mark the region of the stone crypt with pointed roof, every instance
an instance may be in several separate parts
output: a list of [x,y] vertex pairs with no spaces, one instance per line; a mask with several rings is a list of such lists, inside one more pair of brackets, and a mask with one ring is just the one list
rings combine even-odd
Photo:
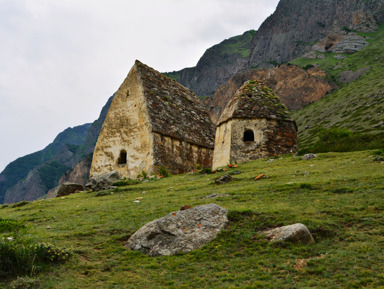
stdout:
[[215,127],[210,120],[208,112],[199,101],[192,91],[137,60],[126,78],[116,93],[100,133],[94,152],[90,175],[92,177],[116,170],[122,177],[135,178],[144,171],[148,173],[157,173],[162,166],[173,173],[181,173],[193,170],[198,164],[204,167],[211,167],[213,154]]
[[231,162],[242,162],[275,155],[291,153],[296,152],[298,148],[297,143],[297,127],[295,122],[291,118],[286,107],[274,93],[260,81],[247,81],[235,94],[226,106],[221,115],[217,125],[215,140],[215,146],[213,162],[213,168],[224,166]]

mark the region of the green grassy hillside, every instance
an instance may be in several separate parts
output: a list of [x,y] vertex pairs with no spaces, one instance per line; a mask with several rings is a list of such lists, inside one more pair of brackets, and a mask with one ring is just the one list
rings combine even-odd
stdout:
[[[339,85],[340,89],[318,101],[292,114],[299,127],[299,135],[301,147],[311,144],[316,138],[319,128],[340,127],[347,128],[356,133],[361,134],[373,134],[380,135],[384,147],[384,80],[383,76],[384,66],[384,24],[377,31],[372,33],[357,33],[360,35],[368,38],[369,45],[360,51],[352,55],[344,55],[346,58],[342,60],[334,59],[335,53],[323,53],[325,59],[309,59],[299,58],[290,63],[306,67],[313,65],[318,65],[326,71],[333,80]],[[366,68],[370,70],[351,83],[345,84],[338,81],[340,77],[340,73],[344,71],[350,71],[354,72]]]
[[[259,160],[240,165],[241,174],[234,175],[234,181],[225,185],[214,185],[213,179],[227,172],[208,175],[180,175],[118,188],[113,191],[80,193],[62,198],[43,200],[1,207],[0,218],[14,219],[19,227],[21,220],[26,227],[25,236],[37,242],[48,242],[60,248],[72,248],[73,256],[69,261],[36,271],[34,278],[41,288],[363,288],[382,288],[384,284],[384,177],[384,163],[374,161],[374,151],[349,153],[326,153],[308,162],[293,156],[283,156],[271,162]],[[213,202],[229,210],[229,223],[224,231],[211,243],[191,253],[165,257],[148,257],[144,254],[126,249],[123,244],[134,232],[149,221],[166,215],[184,205],[200,205]],[[317,242],[311,245],[281,244],[271,245],[259,232],[265,229],[299,222],[306,224]],[[227,194],[215,199],[203,198],[212,193]],[[10,232],[0,230],[0,235],[7,237],[12,236]],[[254,177],[263,173],[268,177],[255,181]],[[132,202],[138,197],[144,197],[139,203]],[[4,287],[12,280],[3,280]],[[375,151],[376,156],[384,151]]]

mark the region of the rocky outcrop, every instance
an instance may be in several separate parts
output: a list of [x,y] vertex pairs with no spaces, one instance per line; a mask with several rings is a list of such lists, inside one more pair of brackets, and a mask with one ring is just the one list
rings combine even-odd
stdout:
[[289,109],[299,109],[310,103],[318,100],[337,87],[329,80],[326,73],[319,68],[314,67],[307,70],[295,65],[283,65],[272,69],[253,70],[243,73],[239,73],[230,78],[227,84],[216,91],[213,97],[204,99],[203,102],[209,109],[212,121],[216,124],[226,104],[245,81],[250,80],[262,80],[280,99]]
[[349,83],[357,79],[361,76],[368,72],[370,69],[370,67],[366,67],[358,70],[354,72],[350,70],[340,73],[340,78],[337,80],[343,83]]
[[221,230],[223,230],[227,222],[227,210],[213,203],[212,204],[204,205],[181,211],[173,212],[163,218],[157,219],[145,225],[136,232],[127,242],[126,247],[132,250],[138,250],[150,256],[173,255],[179,253],[186,253],[201,247],[214,239]]
[[310,232],[306,226],[300,223],[290,225],[277,228],[265,231],[264,233],[268,239],[272,242],[290,242],[306,244],[314,243],[315,242]]
[[84,189],[82,185],[74,183],[65,182],[58,187],[56,197],[60,197],[65,196],[76,193],[77,192],[83,191]]
[[[264,67],[276,63],[283,63],[303,55],[312,49],[312,43],[328,37],[332,39],[332,34],[336,27],[340,29],[344,28],[348,31],[356,30],[364,32],[371,31],[377,28],[376,18],[382,22],[384,13],[384,0],[378,0],[359,1],[355,0],[328,0],[318,1],[296,0],[281,0],[278,5],[275,13],[268,18],[261,26],[253,38],[251,46],[251,53],[248,67]],[[326,51],[332,46],[326,45]]]
[[91,178],[85,186],[89,189],[96,191],[108,189],[111,189],[113,184],[119,181],[121,178],[118,172],[116,171],[112,171],[112,172]]

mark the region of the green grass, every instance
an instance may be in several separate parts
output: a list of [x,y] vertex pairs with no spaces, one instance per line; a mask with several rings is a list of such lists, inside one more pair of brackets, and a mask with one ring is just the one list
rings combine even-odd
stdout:
[[[297,157],[284,156],[273,161],[259,160],[240,165],[241,174],[233,176],[236,181],[223,185],[213,185],[213,179],[226,173],[222,172],[212,175],[180,175],[117,188],[107,195],[96,197],[96,192],[80,193],[60,198],[31,202],[21,207],[1,207],[0,218],[11,218],[27,225],[27,237],[37,242],[48,242],[60,248],[71,248],[74,256],[65,263],[55,265],[34,276],[42,288],[363,288],[379,288],[384,286],[384,211],[384,164],[372,160],[381,150],[349,153],[325,153],[310,161],[304,161]],[[164,257],[148,257],[144,254],[126,249],[123,244],[135,231],[148,222],[179,209],[184,205],[199,205],[211,202],[228,209],[230,222],[223,232],[211,243],[190,253]],[[314,245],[269,244],[260,233],[262,229],[303,222],[313,234],[316,241]],[[213,199],[204,199],[208,194],[219,193],[229,195]],[[263,172],[268,177],[255,182],[253,178]],[[132,203],[138,197],[144,197],[139,203]],[[12,280],[3,281],[6,286]]]

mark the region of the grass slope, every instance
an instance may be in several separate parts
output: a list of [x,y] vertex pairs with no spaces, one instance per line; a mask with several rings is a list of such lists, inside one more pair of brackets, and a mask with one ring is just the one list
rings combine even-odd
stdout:
[[[23,220],[28,229],[28,237],[40,242],[49,242],[62,248],[73,248],[74,256],[69,261],[37,275],[41,288],[363,288],[383,288],[384,284],[384,177],[384,163],[374,162],[372,152],[326,153],[308,162],[292,156],[284,156],[272,162],[258,160],[240,165],[241,174],[234,176],[234,182],[219,186],[212,183],[213,179],[226,172],[213,175],[180,175],[119,188],[109,194],[97,198],[95,192],[85,192],[61,198],[35,201],[22,206],[0,207],[0,218],[11,218],[18,221]],[[211,243],[191,253],[174,256],[150,258],[143,254],[125,249],[123,244],[135,231],[148,222],[178,209],[183,205],[202,205],[211,201],[228,209],[230,222],[224,231]],[[306,224],[317,242],[313,245],[269,244],[259,232],[265,229],[299,222]],[[203,198],[212,193],[229,194],[212,200]],[[255,182],[253,178],[263,172],[269,177]],[[139,204],[132,202],[138,197],[143,197]]]
[[[316,138],[318,128],[337,127],[345,127],[357,133],[384,134],[384,80],[383,76],[384,66],[384,25],[381,25],[379,29],[372,33],[358,33],[368,38],[369,45],[360,51],[352,55],[345,55],[345,60],[338,60],[333,57],[337,54],[331,53],[324,53],[326,59],[308,59],[300,58],[290,62],[303,67],[316,64],[328,72],[331,78],[337,82],[341,72],[346,71],[351,71],[355,72],[360,69],[369,67],[369,72],[363,75],[356,80],[348,84],[337,83],[341,88],[333,93],[326,96],[320,100],[300,110],[293,113],[293,117],[297,121],[299,129],[299,137],[301,146],[305,146],[312,143]],[[304,128],[308,126],[312,127],[309,130]],[[382,122],[383,126],[376,126]]]

